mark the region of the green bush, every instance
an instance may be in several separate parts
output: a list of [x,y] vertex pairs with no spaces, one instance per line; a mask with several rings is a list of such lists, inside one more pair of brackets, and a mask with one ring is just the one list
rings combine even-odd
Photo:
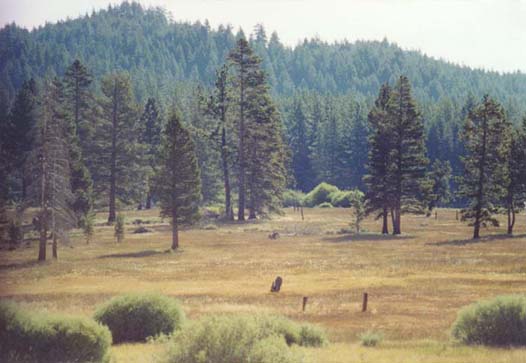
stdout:
[[383,340],[383,336],[381,333],[372,331],[367,331],[359,336],[362,345],[366,347],[374,347],[381,343]]
[[315,347],[319,347],[327,345],[328,341],[325,331],[319,327],[311,324],[304,324],[300,327],[299,336],[300,340],[299,341],[299,345],[304,346]]
[[355,189],[351,190],[340,191],[334,192],[329,195],[330,199],[330,203],[335,207],[349,208],[353,206],[358,199],[363,198],[363,194],[359,189]]
[[305,195],[303,192],[289,189],[287,189],[283,194],[283,207],[288,208],[286,207],[302,206]]
[[325,203],[322,203],[316,206],[318,208],[333,208],[333,205],[332,204],[328,202],[323,202]]
[[452,334],[455,339],[466,344],[477,344],[493,346],[526,346],[526,295],[513,295],[511,296],[501,296],[494,299],[480,302],[473,304],[462,309],[459,313],[457,319],[453,325]]
[[249,354],[248,362],[253,363],[298,363],[303,362],[299,354],[289,349],[283,337],[275,336],[270,336],[270,337],[263,339],[255,344]]
[[157,294],[129,294],[116,297],[111,300],[97,309],[95,316],[95,320],[107,326],[112,333],[114,342],[117,343],[123,342],[144,341],[149,337],[153,337],[163,334],[170,334],[181,327],[184,320],[184,314],[177,301],[171,298]]
[[203,362],[228,363],[260,362],[261,363],[296,362],[300,361],[287,346],[294,345],[308,345],[317,342],[313,337],[312,330],[306,329],[302,337],[302,327],[298,324],[285,318],[262,315],[218,315],[204,318],[191,324],[175,335],[167,357],[167,362],[180,363],[199,363]]
[[0,361],[9,362],[109,362],[109,348],[111,344],[111,334],[108,329],[88,318],[25,312],[19,309],[12,303],[0,303]]
[[306,195],[304,199],[304,205],[308,207],[314,207],[319,205],[323,203],[330,203],[331,201],[330,197],[331,193],[334,193],[340,191],[337,187],[324,182],[322,182]]

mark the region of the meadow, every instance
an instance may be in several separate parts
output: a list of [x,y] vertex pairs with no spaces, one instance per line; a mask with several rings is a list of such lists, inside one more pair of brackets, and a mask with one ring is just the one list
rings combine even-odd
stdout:
[[[526,286],[526,214],[518,215],[516,237],[506,237],[503,227],[483,230],[483,238],[476,242],[471,240],[471,228],[456,220],[456,210],[438,209],[438,217],[404,216],[401,237],[379,235],[380,223],[368,218],[363,224],[364,232],[357,236],[347,232],[352,218],[349,209],[331,208],[304,209],[304,220],[293,209],[285,209],[284,215],[250,223],[215,224],[209,221],[182,231],[180,236],[181,248],[176,253],[169,252],[171,235],[169,223],[158,218],[158,210],[126,212],[126,236],[123,243],[115,243],[113,227],[104,225],[105,214],[98,214],[94,239],[87,245],[80,231],[74,231],[70,244],[59,246],[59,260],[37,264],[37,241],[13,251],[0,250],[0,298],[15,300],[20,306],[31,309],[91,316],[97,305],[118,294],[130,292],[159,292],[179,299],[190,320],[213,313],[267,312],[317,324],[327,329],[331,344],[322,348],[301,348],[307,362],[333,363],[340,362],[400,362],[465,363],[526,362],[526,349],[502,349],[462,346],[451,340],[449,331],[459,309],[475,301],[503,294],[524,293]],[[164,354],[165,346],[161,341],[141,344],[122,344],[111,347],[114,362],[153,362]],[[385,339],[378,347],[362,347],[358,335],[370,330],[381,332]],[[270,293],[271,282],[278,275],[284,279],[280,293]],[[149,233],[134,234],[136,219],[141,219]],[[364,291],[369,295],[368,312],[361,312]],[[280,232],[280,238],[273,240],[267,237],[273,231]],[[302,298],[309,297],[306,311],[302,313]]]

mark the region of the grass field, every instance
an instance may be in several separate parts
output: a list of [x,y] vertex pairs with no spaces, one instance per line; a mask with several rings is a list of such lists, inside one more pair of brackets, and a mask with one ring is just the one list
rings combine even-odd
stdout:
[[[160,221],[157,210],[127,212],[127,236],[123,243],[115,244],[112,227],[103,226],[105,215],[98,215],[95,239],[87,246],[78,231],[73,234],[71,246],[60,246],[58,261],[36,264],[37,244],[0,253],[0,295],[28,308],[91,315],[96,305],[121,292],[156,291],[178,298],[190,318],[221,312],[269,312],[284,315],[296,320],[316,323],[326,328],[332,343],[326,348],[303,348],[307,362],[333,363],[340,362],[454,362],[463,363],[526,362],[526,349],[494,349],[460,346],[450,341],[449,330],[459,308],[477,300],[503,294],[526,292],[526,215],[518,216],[516,237],[506,238],[503,229],[483,230],[484,237],[475,244],[470,239],[472,229],[455,220],[455,210],[438,210],[438,219],[406,215],[402,221],[404,233],[400,238],[378,235],[379,222],[366,220],[363,227],[369,231],[358,236],[338,233],[343,228],[349,228],[349,209],[305,209],[305,220],[291,210],[270,220],[253,223],[198,227],[181,232],[181,251],[167,254],[171,238],[169,225]],[[157,343],[115,345],[112,350],[115,362],[151,362],[164,353],[164,345]],[[380,346],[371,348],[360,347],[358,335],[370,329],[382,332],[385,338]],[[136,217],[149,222],[151,233],[131,234],[136,225],[130,224]],[[278,275],[283,277],[282,291],[278,294],[269,293],[271,282]],[[361,313],[362,292],[369,293],[369,312]],[[302,296],[309,296],[306,313],[301,312]],[[267,235],[275,229],[282,237],[271,241]]]

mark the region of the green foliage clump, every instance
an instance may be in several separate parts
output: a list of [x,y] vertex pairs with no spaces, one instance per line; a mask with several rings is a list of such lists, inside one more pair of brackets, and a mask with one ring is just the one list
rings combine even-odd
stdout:
[[453,325],[452,334],[455,339],[466,344],[477,344],[493,346],[526,346],[526,296],[522,295],[512,295],[510,296],[501,296],[494,299],[480,302],[473,304],[462,309],[459,313],[457,319]]
[[112,339],[111,334],[108,329],[87,318],[26,312],[16,307],[14,303],[2,302],[0,306],[0,361],[7,362],[108,362],[110,358],[109,351]]
[[333,205],[329,202],[324,202],[320,204],[315,207],[322,208],[333,208]]
[[121,242],[124,240],[124,236],[125,230],[124,231],[125,220],[124,216],[122,214],[118,214],[120,215],[117,215],[114,229],[115,231],[114,233],[117,240],[117,242]]
[[285,318],[262,315],[218,315],[204,318],[187,327],[175,335],[166,362],[189,363],[211,362],[218,363],[249,362],[271,363],[286,362],[301,362],[301,357],[288,347],[292,345],[319,346],[327,340],[322,330],[309,326],[302,326]]
[[330,199],[330,203],[335,207],[349,208],[353,206],[358,199],[363,198],[363,194],[360,190],[356,189],[354,190],[346,190],[334,192],[329,195]]
[[323,203],[330,203],[331,201],[330,195],[335,192],[339,192],[338,187],[324,182],[322,182],[307,194],[304,199],[304,206],[311,207],[318,206]]
[[177,301],[168,297],[157,294],[128,294],[113,298],[110,301],[98,308],[94,316],[97,321],[107,326],[112,332],[114,343],[127,342],[144,341],[149,337],[153,337],[163,334],[170,334],[181,327],[184,321],[185,316]]
[[366,347],[374,347],[380,344],[383,340],[383,336],[381,333],[372,331],[367,331],[359,336],[362,345]]
[[288,189],[284,191],[283,196],[283,207],[288,208],[286,207],[302,206],[304,201],[305,195],[303,192],[295,190],[289,189]]

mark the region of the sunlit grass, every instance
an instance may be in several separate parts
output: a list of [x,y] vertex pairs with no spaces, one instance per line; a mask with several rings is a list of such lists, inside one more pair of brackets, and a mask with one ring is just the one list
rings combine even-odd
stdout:
[[[73,234],[71,246],[59,246],[59,260],[36,265],[37,243],[12,251],[0,251],[0,296],[14,300],[28,308],[92,315],[96,305],[119,293],[154,291],[177,297],[190,318],[221,312],[263,312],[281,314],[297,320],[316,323],[326,328],[333,343],[325,348],[304,350],[314,362],[525,362],[526,350],[503,350],[457,346],[449,341],[449,330],[459,308],[480,299],[497,295],[523,292],[526,284],[526,215],[518,216],[516,238],[506,238],[503,229],[484,230],[485,237],[478,243],[470,242],[471,229],[455,220],[455,210],[439,210],[437,219],[410,215],[403,219],[404,234],[399,237],[377,235],[379,223],[368,219],[363,226],[367,232],[359,236],[337,233],[343,228],[348,228],[351,218],[349,210],[335,208],[330,209],[305,209],[305,220],[289,209],[284,216],[256,223],[219,225],[217,230],[194,228],[181,231],[181,250],[175,253],[166,253],[170,246],[170,226],[158,217],[158,210],[126,212],[126,240],[119,244],[114,241],[113,227],[104,225],[105,215],[99,213],[93,241],[87,246],[79,231]],[[149,362],[162,352],[162,344],[115,345],[112,349],[117,362]],[[359,335],[369,330],[381,331],[385,338],[380,346],[372,348],[360,347]],[[133,234],[135,218],[147,221],[152,233]],[[270,294],[271,281],[278,275],[284,279],[280,294]],[[364,291],[369,292],[369,310],[361,313],[361,299]],[[270,240],[267,235],[273,230],[280,231],[281,239]],[[305,314],[301,311],[303,295],[309,297]]]

